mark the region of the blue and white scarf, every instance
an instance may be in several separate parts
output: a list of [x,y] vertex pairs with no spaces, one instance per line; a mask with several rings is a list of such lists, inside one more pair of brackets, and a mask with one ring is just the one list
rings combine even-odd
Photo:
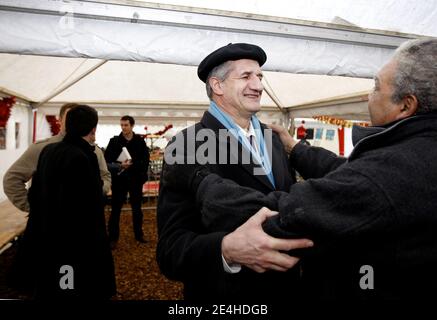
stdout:
[[241,144],[250,152],[253,158],[257,164],[261,165],[269,180],[275,189],[275,182],[271,166],[270,158],[266,151],[267,149],[260,123],[257,117],[254,114],[251,118],[251,123],[255,131],[257,147],[259,151],[259,154],[252,148],[246,136],[244,136],[239,127],[233,120],[230,116],[220,109],[215,103],[216,102],[211,101],[210,106],[208,111],[226,128],[230,131]]

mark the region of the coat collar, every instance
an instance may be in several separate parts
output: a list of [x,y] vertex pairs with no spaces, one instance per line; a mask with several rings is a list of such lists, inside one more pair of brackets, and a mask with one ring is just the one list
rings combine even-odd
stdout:
[[84,139],[82,137],[72,136],[68,134],[66,134],[63,139],[64,142],[67,143],[75,145],[82,149],[82,150],[93,153],[96,147],[90,144]]
[[[241,161],[244,152],[244,158],[249,159],[250,156],[247,151],[240,142],[237,142],[239,146],[238,151],[238,157],[237,162],[242,168],[248,172],[256,179],[271,190],[272,190],[273,192],[274,188],[270,182],[266,175],[254,175],[254,168],[260,167],[252,161],[247,164],[242,164]],[[219,143],[219,130],[221,129],[226,130],[226,128],[213,116],[206,110],[200,122],[203,127],[210,129],[214,132],[217,140]],[[272,166],[273,174],[278,188],[280,180],[282,182],[283,178],[274,169],[279,165],[278,160],[270,154],[269,155],[272,160]],[[263,124],[261,125],[263,132],[267,127]],[[272,153],[275,148],[275,143],[273,143],[272,148]],[[232,136],[231,134],[231,139],[236,139]]]
[[349,160],[354,158],[365,150],[378,148],[378,147],[390,145],[407,138],[425,133],[433,132],[437,135],[437,113],[428,113],[430,114],[417,115],[393,122],[381,127],[377,127],[361,128],[353,127],[352,135],[354,136],[354,130],[356,142],[354,149],[350,155]]
[[132,139],[128,141],[124,136],[122,131],[121,133],[120,131],[119,138],[121,139],[126,142],[127,142],[131,141],[135,139],[137,135],[136,136],[135,132],[131,132],[133,133]]

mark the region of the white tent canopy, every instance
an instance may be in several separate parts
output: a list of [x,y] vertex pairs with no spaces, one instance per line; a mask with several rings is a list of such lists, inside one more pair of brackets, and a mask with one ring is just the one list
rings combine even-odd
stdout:
[[[361,96],[373,86],[370,79],[398,45],[408,39],[417,37],[414,32],[434,36],[437,29],[436,23],[437,1],[418,1],[412,9],[409,1],[366,1],[324,1],[245,1],[244,5],[235,1],[205,1],[185,0],[163,1],[159,4],[140,1],[109,0],[105,1],[17,0],[0,0],[0,88],[3,92],[13,94],[38,106],[43,105],[47,113],[57,113],[56,109],[62,102],[75,101],[92,104],[98,107],[103,119],[119,116],[118,108],[147,109],[140,115],[157,119],[174,116],[181,118],[197,119],[208,103],[202,83],[197,79],[195,66],[211,51],[230,42],[247,42],[259,44],[266,50],[269,59],[263,68],[266,72],[266,87],[277,96],[274,103],[265,93],[261,104],[268,108],[278,104],[290,108],[292,116],[305,116],[328,113],[361,119],[366,118],[366,107]],[[400,12],[408,12],[408,19],[395,20]],[[303,17],[318,21],[295,20]],[[193,8],[200,4],[210,9]],[[162,109],[171,109],[176,112],[163,112]],[[181,7],[163,2],[185,5]],[[349,98],[346,106],[343,97]]]
[[128,1],[98,1],[93,2],[50,0],[2,0],[2,17],[0,25],[0,49],[4,52],[62,56],[99,58],[109,60],[129,60],[187,65],[196,65],[211,51],[230,42],[247,42],[257,44],[264,48],[268,56],[265,70],[315,74],[339,75],[359,77],[371,77],[396,47],[406,40],[415,36],[384,31],[368,30],[357,27],[304,21],[282,18],[203,9],[183,8],[172,6],[166,7],[137,1],[134,5],[122,5]]
[[[437,2],[433,0],[418,0],[413,2],[409,0],[325,0],[295,0],[291,1],[283,0],[247,0],[243,1],[227,0],[160,0],[159,3],[224,10],[277,17],[281,17],[329,23],[334,23],[358,26],[365,29],[385,30],[395,32],[432,36],[436,36],[435,22],[437,18]],[[139,0],[146,3],[146,0]]]
[[[49,102],[58,104],[68,101],[74,101],[98,104],[157,104],[161,103],[188,105],[207,105],[208,101],[203,83],[198,79],[196,67],[176,65],[140,62],[109,61],[58,95],[52,98]],[[35,102],[43,101],[46,97],[51,95],[64,85],[79,77],[82,73],[98,64],[99,60],[95,59],[50,57],[9,54],[0,54],[0,88],[28,101]],[[283,104],[288,107],[302,104],[322,99],[370,89],[373,81],[368,79],[333,76],[297,75],[289,73],[271,72],[265,72],[266,87],[270,86]],[[266,93],[262,100],[263,106],[276,106]]]

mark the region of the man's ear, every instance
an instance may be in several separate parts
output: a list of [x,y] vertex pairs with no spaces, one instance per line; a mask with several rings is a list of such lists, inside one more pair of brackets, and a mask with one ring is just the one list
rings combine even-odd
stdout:
[[222,83],[219,79],[215,77],[211,77],[208,81],[209,81],[210,86],[214,93],[215,94],[219,96],[223,95]]
[[414,95],[407,95],[402,99],[401,104],[400,112],[398,115],[397,119],[403,119],[409,117],[413,115],[417,112],[418,105],[418,101],[416,96]]

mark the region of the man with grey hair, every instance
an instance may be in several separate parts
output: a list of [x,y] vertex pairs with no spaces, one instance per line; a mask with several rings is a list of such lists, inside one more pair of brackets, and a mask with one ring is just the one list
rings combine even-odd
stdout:
[[[392,58],[376,75],[374,88],[369,95],[368,105],[372,127],[353,127],[352,137],[355,147],[348,159],[340,158],[326,150],[296,143],[283,127],[275,127],[290,156],[290,163],[307,181],[292,185],[288,193],[276,191],[266,195],[213,174],[197,176],[198,168],[190,173],[198,178],[196,199],[202,213],[204,226],[233,228],[258,211],[272,216],[259,229],[273,236],[284,238],[307,237],[314,240],[314,248],[302,250],[304,288],[310,297],[324,299],[421,299],[437,289],[437,239],[435,232],[437,225],[437,39],[409,40],[397,50]],[[247,249],[231,234],[222,241],[230,247],[229,262],[244,264],[240,257]]]
[[[258,119],[255,115],[260,109],[260,102],[263,89],[261,67],[267,59],[265,52],[259,46],[243,43],[228,45],[218,49],[206,57],[199,65],[198,76],[206,85],[207,93],[210,99],[210,106],[199,123],[182,131],[167,147],[161,182],[157,213],[159,239],[157,249],[157,261],[163,274],[172,279],[184,282],[184,298],[188,300],[216,301],[217,300],[257,300],[276,299],[280,294],[275,288],[285,281],[298,285],[299,279],[299,267],[287,270],[296,265],[299,259],[272,250],[287,250],[310,246],[311,242],[305,239],[285,240],[272,238],[261,231],[257,232],[260,241],[268,241],[266,245],[257,248],[259,255],[249,260],[243,268],[237,263],[229,263],[223,240],[232,230],[224,229],[211,230],[202,226],[202,216],[196,205],[194,195],[191,191],[191,181],[185,174],[190,171],[189,167],[196,167],[201,163],[207,163],[211,170],[241,185],[255,189],[264,194],[277,190],[287,191],[296,180],[290,172],[285,151],[277,135],[273,135]],[[254,226],[232,232],[235,237],[243,240],[245,235],[253,232]],[[260,225],[267,216],[262,213],[255,216],[256,224]],[[269,268],[276,270],[260,274]],[[178,161],[171,163],[173,154]],[[203,144],[212,147],[205,151]],[[223,132],[227,139],[221,139]]]

